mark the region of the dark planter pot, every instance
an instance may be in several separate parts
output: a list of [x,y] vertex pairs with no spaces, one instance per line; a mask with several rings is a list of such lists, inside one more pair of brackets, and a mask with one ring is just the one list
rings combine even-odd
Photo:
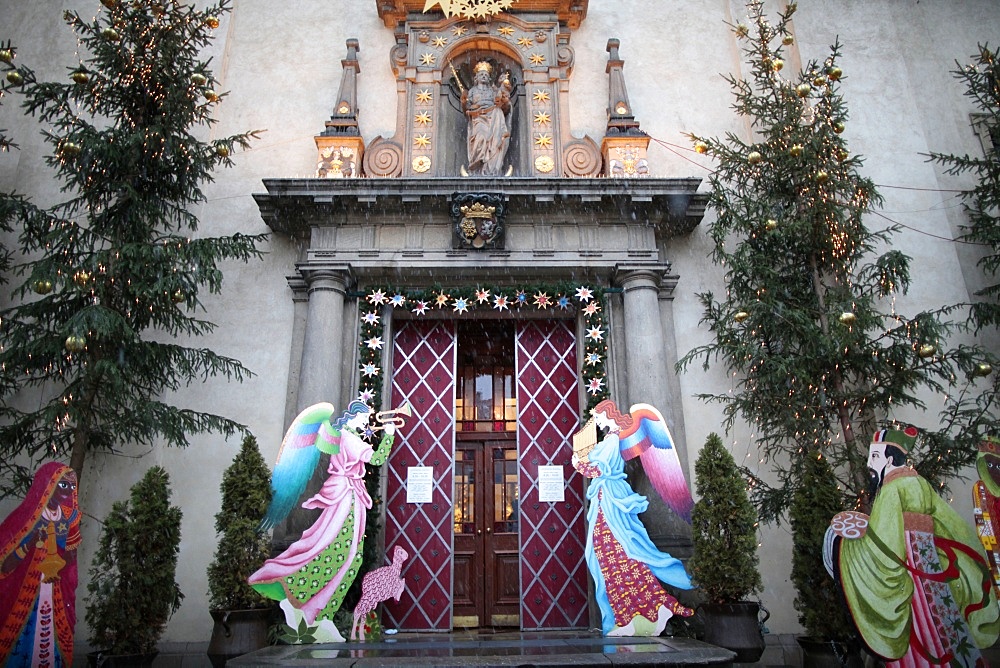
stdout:
[[155,651],[150,653],[132,654],[112,654],[101,651],[87,653],[88,666],[91,668],[148,668],[152,666],[154,660],[159,653]]
[[271,609],[230,610],[211,610],[210,613],[214,621],[213,633],[208,647],[207,654],[214,668],[222,668],[228,660],[255,650],[267,646],[268,625]]
[[[735,661],[739,663],[753,663],[759,660],[765,649],[765,642],[761,631],[760,608],[759,603],[743,601],[729,604],[703,604],[697,609],[704,623],[704,641],[734,651],[737,655]],[[770,616],[765,612],[764,622]]]
[[802,650],[803,656],[803,665],[813,668],[863,668],[864,664],[860,648],[857,643],[826,640],[811,637],[799,636],[795,638]]

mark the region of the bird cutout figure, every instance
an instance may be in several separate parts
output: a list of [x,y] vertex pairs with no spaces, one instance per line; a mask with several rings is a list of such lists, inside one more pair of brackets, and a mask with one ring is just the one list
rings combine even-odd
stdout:
[[383,601],[393,598],[398,602],[405,587],[405,579],[400,575],[403,564],[408,557],[408,553],[399,545],[394,548],[392,561],[390,565],[384,566],[367,573],[362,580],[362,596],[354,610],[352,627],[350,639],[366,642],[364,626],[366,617]]

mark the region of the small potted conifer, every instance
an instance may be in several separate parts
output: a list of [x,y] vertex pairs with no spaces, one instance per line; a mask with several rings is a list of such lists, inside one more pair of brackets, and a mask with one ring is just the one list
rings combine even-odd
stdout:
[[814,452],[807,455],[800,484],[793,497],[789,515],[793,538],[792,579],[797,592],[794,605],[806,635],[795,638],[803,652],[804,665],[822,668],[861,667],[862,663],[855,630],[838,584],[827,572],[823,559],[823,547],[826,530],[835,514],[845,509],[843,495],[838,487],[835,475],[826,458]]
[[124,666],[150,666],[157,653],[157,643],[171,616],[180,606],[183,597],[175,576],[181,536],[182,510],[170,504],[170,482],[167,470],[155,465],[131,488],[129,500],[115,502],[104,523],[97,551],[91,566],[85,619],[91,631],[89,642],[99,650],[88,654],[89,665],[110,668]]
[[696,494],[699,498],[692,511],[692,529],[693,553],[689,563],[692,578],[706,601],[697,609],[704,623],[704,640],[737,652],[736,662],[755,663],[764,652],[764,640],[759,619],[760,602],[745,600],[762,588],[758,566],[756,526],[757,515],[748,497],[745,481],[741,476],[733,458],[716,433],[710,433],[695,465]]
[[216,553],[207,571],[209,585],[210,613],[214,621],[213,632],[207,653],[213,665],[218,668],[232,658],[267,645],[268,619],[273,609],[272,602],[262,596],[248,584],[248,579],[270,555],[270,538],[258,528],[271,500],[271,472],[260,453],[255,437],[248,435],[243,440],[241,449],[224,473],[220,487],[222,497],[220,510],[215,517],[215,528],[220,537]]

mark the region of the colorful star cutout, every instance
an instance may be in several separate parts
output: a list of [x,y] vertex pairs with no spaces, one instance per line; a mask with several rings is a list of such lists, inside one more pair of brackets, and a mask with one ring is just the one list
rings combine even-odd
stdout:
[[386,303],[387,299],[386,294],[380,289],[378,289],[373,292],[367,296],[368,302],[374,305],[380,305]]
[[485,289],[476,289],[476,298],[479,304],[482,304],[489,301],[490,295],[490,291]]
[[456,36],[461,36],[468,32],[468,28],[464,26],[455,26],[452,31],[452,34]]
[[504,310],[509,308],[508,306],[507,297],[504,295],[497,295],[494,299],[494,308],[502,312]]
[[589,288],[585,286],[581,286],[576,289],[575,297],[582,302],[589,302],[593,297],[593,291]]
[[451,298],[448,294],[442,292],[437,294],[435,298],[435,307],[440,308],[447,306]]
[[453,305],[453,311],[457,313],[467,313],[469,305],[467,299],[459,297],[455,299]]
[[429,112],[424,111],[417,114],[414,118],[414,122],[419,125],[425,126],[431,123],[431,116]]
[[379,375],[379,367],[373,364],[369,363],[361,366],[360,369],[363,375],[367,377],[371,377]]
[[545,55],[535,53],[530,56],[530,60],[533,65],[542,65],[545,61]]
[[552,136],[547,133],[537,134],[534,140],[535,145],[540,148],[552,148]]
[[448,43],[448,39],[444,37],[438,36],[431,41],[432,45],[438,48],[442,48]]
[[515,300],[518,306],[524,305],[528,303],[528,297],[524,290],[519,290],[515,296]]
[[536,90],[533,95],[533,100],[540,102],[547,102],[550,98],[548,91],[544,90]]
[[433,54],[428,52],[423,54],[420,58],[420,64],[425,65],[434,65],[436,61],[436,56]]
[[540,292],[534,295],[534,300],[533,304],[538,308],[544,310],[553,304],[553,303],[549,296],[546,293]]
[[510,26],[503,26],[497,29],[497,33],[501,35],[509,37],[514,34],[514,28]]
[[418,300],[415,307],[412,310],[413,313],[419,315],[425,315],[429,305],[426,301]]
[[421,147],[429,146],[431,143],[430,136],[426,134],[419,134],[414,137],[414,145]]
[[596,301],[588,303],[584,308],[583,311],[586,315],[591,316],[596,314],[601,309],[598,303]]
[[430,103],[432,100],[432,94],[429,89],[421,89],[416,95],[416,101],[420,103]]
[[586,338],[590,339],[594,341],[599,341],[603,340],[604,330],[599,327],[592,327],[587,330]]
[[405,296],[397,293],[391,299],[390,304],[394,307],[400,307],[405,306],[407,300]]
[[604,382],[603,378],[592,378],[588,383],[587,389],[590,394],[598,394],[602,390]]
[[378,324],[380,317],[378,314],[373,311],[365,314],[362,319],[365,324],[373,325]]
[[540,111],[535,113],[534,118],[535,123],[542,125],[547,125],[551,122],[551,118],[549,113]]
[[533,47],[534,43],[532,39],[527,37],[522,37],[517,40],[517,45],[522,47],[526,49]]
[[592,366],[598,364],[602,361],[600,354],[594,352],[587,354],[585,358],[587,366]]
[[561,310],[566,310],[570,307],[571,303],[570,298],[564,295],[560,295],[557,301],[557,305]]
[[384,343],[381,337],[375,337],[368,339],[365,343],[368,348],[372,350],[379,350],[383,347]]
[[364,403],[369,404],[373,400],[374,396],[374,392],[369,388],[365,388],[358,394],[358,400]]

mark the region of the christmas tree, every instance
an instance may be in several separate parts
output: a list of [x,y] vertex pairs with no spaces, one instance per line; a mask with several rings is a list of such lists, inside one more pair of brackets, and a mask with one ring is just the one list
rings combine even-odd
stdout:
[[786,511],[801,480],[807,453],[820,453],[836,471],[852,505],[866,505],[867,451],[870,435],[901,408],[925,409],[924,398],[935,394],[949,397],[939,424],[927,424],[921,447],[911,455],[921,475],[940,483],[974,460],[979,437],[997,424],[990,403],[975,403],[975,379],[987,368],[985,352],[970,346],[948,347],[947,338],[955,329],[945,308],[908,317],[895,310],[894,296],[906,292],[910,284],[909,258],[891,245],[896,228],[869,230],[862,218],[882,201],[873,183],[861,174],[862,158],[850,153],[844,133],[849,111],[840,90],[844,74],[838,63],[842,46],[836,42],[825,60],[808,62],[801,71],[787,76],[783,52],[795,42],[788,24],[797,7],[792,2],[773,24],[764,14],[761,1],[748,2],[749,24],[732,25],[751,69],[749,78],[727,77],[735,96],[735,110],[748,120],[754,135],[748,142],[732,133],[720,138],[692,137],[697,151],[718,160],[711,181],[710,205],[717,215],[707,230],[714,244],[713,259],[725,268],[726,294],[719,297],[709,291],[699,296],[714,340],[689,352],[678,365],[684,369],[696,360],[723,363],[734,381],[732,392],[701,397],[724,405],[727,430],[739,417],[749,423],[763,458],[774,474],[769,483],[755,476],[752,496],[764,521],[775,521]]
[[189,434],[213,430],[228,435],[244,430],[229,418],[171,405],[165,397],[182,386],[216,376],[242,381],[250,372],[237,360],[185,344],[185,339],[211,333],[214,324],[197,316],[204,309],[199,295],[220,292],[223,280],[221,262],[257,259],[264,235],[200,236],[193,208],[206,200],[202,188],[217,167],[230,165],[233,150],[250,146],[253,131],[204,142],[213,109],[221,99],[207,61],[199,56],[230,6],[227,0],[199,9],[177,2],[103,0],[102,13],[89,20],[68,10],[63,17],[76,33],[82,58],[58,81],[41,81],[11,58],[6,77],[23,96],[23,107],[44,126],[44,140],[51,149],[46,161],[62,184],[63,200],[52,207],[39,208],[22,199],[5,198],[6,216],[19,232],[15,303],[3,313],[0,365],[15,375],[17,392],[36,390],[30,402],[10,403],[0,431],[0,458],[6,483],[17,478],[20,464],[29,467],[42,458],[67,457],[79,473],[89,451],[118,451],[125,444],[187,446]]

